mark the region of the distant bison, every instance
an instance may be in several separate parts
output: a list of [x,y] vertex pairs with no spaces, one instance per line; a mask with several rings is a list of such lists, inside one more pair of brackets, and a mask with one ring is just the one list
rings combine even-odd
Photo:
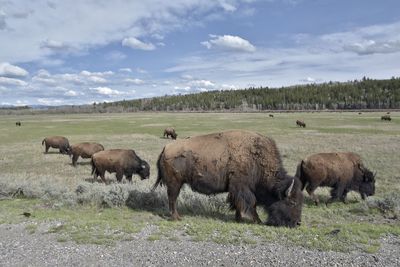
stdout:
[[21,126],[21,122],[19,121],[18,120],[15,124],[17,125],[15,126]]
[[331,199],[327,202],[331,202],[339,199],[344,202],[347,194],[350,191],[358,191],[363,199],[374,194],[375,192],[375,175],[363,165],[361,158],[358,154],[348,152],[346,153],[321,153],[312,155],[301,161],[297,168],[296,176],[302,181],[302,189],[306,188],[307,192],[318,206],[319,201],[317,197],[313,194],[317,187],[322,186],[332,187],[331,194]]
[[42,141],[42,145],[45,145],[45,151],[47,154],[50,147],[59,149],[60,153],[65,154],[67,154],[70,146],[69,147],[69,143],[68,139],[62,136],[50,136],[52,137],[47,137]]
[[269,117],[274,117],[274,115],[273,114],[269,114]]
[[168,139],[168,136],[172,136],[170,137],[175,140],[177,137],[177,135],[174,128],[170,127],[167,127],[164,131],[163,137],[164,136],[165,138],[165,135]]
[[297,126],[305,128],[306,126],[305,122],[300,120],[296,120],[296,124]]
[[360,115],[363,113],[361,112],[357,113]]
[[150,172],[150,168],[148,163],[137,156],[134,150],[120,149],[111,149],[98,152],[92,155],[91,166],[92,164],[92,174],[96,180],[99,175],[104,183],[106,183],[105,176],[105,171],[108,171],[110,173],[116,172],[116,177],[118,182],[120,182],[125,174],[127,181],[132,181],[132,174],[138,174],[142,180],[149,178]]
[[68,151],[68,155],[73,158],[72,159],[72,165],[76,166],[76,163],[79,157],[86,158],[91,158],[92,155],[97,152],[104,150],[104,148],[101,144],[97,143],[82,142],[84,143],[80,143],[72,145],[71,145],[69,150]]
[[381,120],[384,120],[391,121],[391,117],[388,115],[383,115],[385,116],[381,116]]
[[278,149],[273,140],[260,134],[246,131],[228,131],[183,139],[166,145],[160,155],[157,163],[158,171],[158,178],[152,189],[155,190],[158,185],[166,184],[171,216],[175,220],[180,218],[176,206],[176,201],[183,184],[189,184],[192,190],[208,195],[225,192],[229,192],[228,198],[231,208],[236,210],[236,220],[241,221],[244,215],[250,216],[253,222],[261,222],[256,210],[256,205],[262,205],[268,213],[268,225],[294,227],[300,223],[303,198],[301,190],[301,183],[298,179],[288,175],[283,167]]

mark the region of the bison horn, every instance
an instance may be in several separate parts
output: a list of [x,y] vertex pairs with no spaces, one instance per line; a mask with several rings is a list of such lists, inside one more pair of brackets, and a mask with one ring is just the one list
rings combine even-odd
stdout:
[[373,175],[373,178],[375,178],[377,173],[377,171],[375,171]]
[[288,196],[290,195],[294,185],[294,178],[293,178],[291,183],[287,190],[286,189],[285,195]]

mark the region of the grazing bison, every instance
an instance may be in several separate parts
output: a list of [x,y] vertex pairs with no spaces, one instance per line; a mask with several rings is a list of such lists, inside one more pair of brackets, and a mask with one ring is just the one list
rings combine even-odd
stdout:
[[134,150],[120,149],[111,149],[109,150],[104,150],[96,153],[92,155],[91,166],[92,164],[92,173],[95,179],[100,176],[103,182],[106,183],[105,176],[105,171],[108,171],[110,173],[116,172],[116,177],[118,182],[120,182],[125,174],[127,181],[132,181],[132,174],[138,174],[142,180],[149,178],[150,172],[150,167],[148,163],[137,156]]
[[363,199],[374,194],[375,192],[375,175],[363,165],[361,158],[358,154],[348,152],[346,153],[321,153],[312,155],[301,161],[297,168],[296,176],[302,181],[302,189],[306,188],[307,192],[318,206],[319,200],[314,194],[315,189],[320,186],[325,186],[332,187],[330,200],[327,202],[331,202],[339,199],[344,202],[347,194],[350,191],[358,191]]
[[300,120],[296,120],[296,124],[297,126],[305,128],[306,126],[305,122]]
[[275,116],[273,114],[269,114],[269,118],[270,116],[271,118]]
[[84,143],[80,143],[72,145],[71,144],[68,154],[71,158],[72,156],[72,162],[73,166],[76,166],[76,163],[79,157],[86,158],[91,158],[91,156],[97,152],[104,150],[104,148],[101,144],[97,143],[96,143],[82,142]]
[[45,152],[47,153],[50,147],[59,149],[60,153],[65,154],[67,154],[70,148],[68,139],[62,136],[50,136],[52,137],[47,137],[42,141],[42,145],[45,145]]
[[256,205],[262,205],[268,213],[268,225],[294,227],[300,223],[303,198],[301,190],[301,183],[298,178],[290,177],[283,167],[278,149],[274,141],[257,133],[246,131],[228,131],[183,139],[166,145],[160,155],[157,163],[158,171],[158,179],[151,190],[155,190],[158,185],[166,184],[171,217],[175,220],[180,218],[176,206],[176,201],[183,184],[189,184],[193,190],[207,195],[225,192],[229,192],[227,200],[230,204],[231,208],[236,210],[236,220],[241,221],[244,216],[250,216],[253,222],[261,222],[256,210]]
[[174,128],[170,127],[167,127],[164,131],[163,137],[165,137],[165,135],[168,139],[168,136],[171,136],[172,139],[176,140],[177,136],[177,135]]
[[381,116],[381,120],[384,120],[391,121],[391,119],[390,115],[383,115],[385,116]]
[[18,120],[15,124],[17,125],[15,126],[21,126],[21,122],[19,121]]

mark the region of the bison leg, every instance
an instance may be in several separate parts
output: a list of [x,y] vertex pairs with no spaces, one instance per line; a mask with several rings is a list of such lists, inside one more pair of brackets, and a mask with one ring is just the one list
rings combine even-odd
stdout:
[[102,172],[96,173],[96,174],[100,175],[101,178],[104,183],[107,184],[107,182],[105,178],[105,171],[100,171]]
[[49,153],[48,152],[50,146],[46,144],[45,151],[45,153]]
[[236,208],[236,212],[235,217],[236,221],[238,222],[242,221],[242,214],[246,214],[250,215],[253,222],[257,223],[261,223],[261,221],[258,215],[256,208],[256,198],[253,192],[252,192],[248,189],[240,189],[232,188],[230,191],[231,196],[232,206]]
[[339,199],[343,199],[342,198],[344,194],[345,187],[344,185],[339,183],[340,184],[335,185],[335,186],[331,191],[331,197],[328,201],[327,204],[331,203]]
[[72,158],[72,165],[75,166],[76,166],[77,161],[79,157],[79,155],[75,155],[75,153]]
[[180,220],[181,218],[178,213],[177,210],[176,205],[176,201],[180,191],[182,185],[180,184],[176,184],[174,185],[168,185],[167,191],[169,203],[169,208],[172,220]]
[[121,182],[123,177],[123,172],[119,170],[116,172],[116,178],[118,182]]
[[319,205],[319,200],[317,196],[315,195],[314,191],[316,190],[317,186],[313,185],[310,183],[308,183],[306,189],[307,193],[309,194],[311,199],[313,200],[316,205]]

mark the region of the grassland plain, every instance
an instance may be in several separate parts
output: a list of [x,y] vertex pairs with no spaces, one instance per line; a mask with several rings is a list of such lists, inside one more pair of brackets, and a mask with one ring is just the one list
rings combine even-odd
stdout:
[[[325,112],[321,113],[274,113],[273,119],[264,113],[152,113],[4,116],[0,117],[0,195],[5,199],[0,202],[0,223],[25,223],[27,232],[34,233],[42,222],[54,222],[54,226],[47,231],[59,234],[59,242],[71,240],[81,243],[90,243],[110,245],[119,240],[129,240],[137,233],[150,227],[149,240],[167,239],[172,240],[190,239],[196,241],[211,241],[219,243],[242,243],[252,245],[270,241],[322,250],[375,252],[379,249],[381,237],[388,235],[400,236],[400,113],[392,112],[392,122],[381,121],[380,117],[384,113]],[[184,217],[182,221],[174,222],[167,220],[167,200],[165,187],[151,193],[150,189],[156,178],[156,160],[164,145],[173,140],[162,138],[163,129],[168,126],[174,126],[179,138],[231,129],[243,129],[255,131],[275,139],[280,150],[285,168],[292,176],[300,160],[309,154],[336,151],[352,151],[360,154],[369,168],[377,172],[376,195],[364,201],[355,193],[349,193],[347,204],[335,203],[328,207],[324,205],[314,206],[305,192],[306,199],[303,211],[302,225],[295,229],[277,228],[247,223],[239,224],[234,222],[234,215],[225,203],[226,195],[206,196],[195,193],[185,187],[179,197],[178,208]],[[80,159],[76,168],[71,165],[71,161],[67,156],[58,154],[56,150],[50,150],[50,154],[45,154],[40,142],[49,135],[64,135],[73,143],[87,141],[101,142],[106,148],[131,148],[151,165],[151,178],[142,182],[135,176],[132,183],[116,183],[114,174],[105,176],[112,182],[109,186],[92,180],[89,161]],[[323,201],[329,197],[329,190],[320,188],[316,192]],[[306,128],[296,128],[295,119],[302,119],[308,124]],[[21,212],[29,212],[33,215],[28,218],[21,216]],[[260,209],[261,220],[266,220],[266,214]],[[22,127],[15,126],[16,121],[21,121]]]

